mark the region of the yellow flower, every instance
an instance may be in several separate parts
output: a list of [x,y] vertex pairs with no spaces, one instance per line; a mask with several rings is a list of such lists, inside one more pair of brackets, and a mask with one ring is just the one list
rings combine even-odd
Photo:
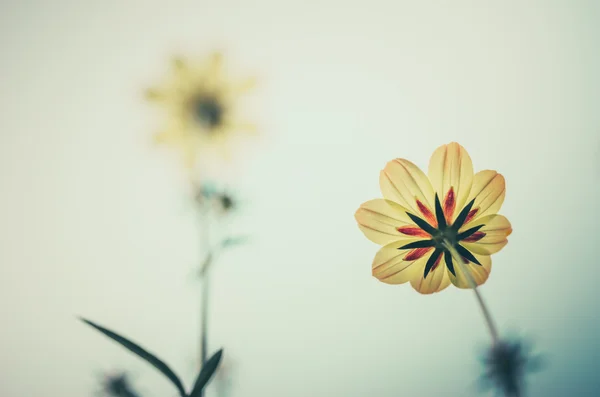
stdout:
[[228,157],[226,141],[233,134],[242,130],[254,132],[254,126],[250,124],[240,123],[235,119],[235,102],[238,96],[254,86],[254,79],[249,79],[240,83],[231,83],[223,76],[222,63],[222,57],[220,53],[213,53],[209,60],[197,65],[190,65],[181,59],[174,59],[173,64],[174,73],[169,81],[160,88],[150,89],[146,92],[146,97],[150,100],[162,103],[168,110],[168,122],[166,128],[155,136],[157,142],[178,146],[182,151],[185,165],[189,168],[193,167],[201,150],[208,150],[215,149],[220,150],[223,156]]
[[[368,239],[383,246],[375,256],[372,266],[372,275],[384,283],[399,284],[410,282],[413,288],[423,294],[438,292],[453,284],[460,288],[469,288],[470,284],[462,269],[469,271],[477,286],[483,284],[487,279],[491,270],[491,255],[502,249],[513,229],[506,217],[497,214],[505,198],[505,178],[495,171],[485,170],[474,174],[471,158],[462,146],[454,142],[438,148],[431,157],[427,176],[412,162],[400,158],[390,161],[380,173],[380,187],[384,198],[367,201],[354,214],[359,227]],[[455,248],[466,264],[462,266],[454,262],[446,243]]]

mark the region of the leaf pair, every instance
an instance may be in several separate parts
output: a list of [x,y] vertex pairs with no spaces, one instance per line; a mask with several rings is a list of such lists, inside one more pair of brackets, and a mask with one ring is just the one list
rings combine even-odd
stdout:
[[181,397],[199,397],[202,393],[202,391],[214,374],[222,358],[222,349],[218,351],[204,364],[196,380],[191,392],[187,394],[181,381],[177,375],[170,369],[168,365],[154,355],[135,343],[119,335],[114,332],[103,327],[84,318],[80,318],[82,321],[118,343],[138,356],[146,361],[153,366],[172,382],[178,390]]

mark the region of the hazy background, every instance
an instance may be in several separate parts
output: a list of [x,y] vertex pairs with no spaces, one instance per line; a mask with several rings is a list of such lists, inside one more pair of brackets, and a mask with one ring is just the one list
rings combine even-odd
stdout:
[[90,396],[102,371],[121,368],[133,371],[135,382],[147,396],[175,396],[176,390],[149,366],[74,318],[80,314],[127,335],[164,358],[191,385],[198,348],[199,290],[192,271],[200,260],[196,222],[176,155],[151,146],[151,135],[162,126],[161,109],[144,103],[141,92],[167,77],[171,55],[206,56],[212,49],[223,49],[230,74],[235,77],[258,76],[260,85],[248,98],[248,119],[259,122],[262,138],[238,150],[236,165],[222,171],[245,202],[235,230],[250,233],[253,240],[222,257],[215,267],[210,342],[213,349],[223,346],[236,374],[232,397],[472,396],[480,370],[476,355],[489,338],[471,292],[452,288],[432,296],[420,296],[409,286],[386,286],[370,276],[372,258],[378,247],[362,237],[352,215],[361,202],[379,196],[378,171],[393,157],[406,157],[425,168],[435,147],[454,140],[468,148],[477,170],[495,168],[507,178],[507,197],[502,211],[514,225],[508,246],[494,258],[493,274],[482,290],[502,331],[520,331],[536,339],[538,348],[548,354],[550,367],[531,379],[530,396],[597,396],[600,349],[598,231],[600,188],[600,3],[595,1],[298,1],[2,1],[0,9],[0,315],[0,395],[5,396]]

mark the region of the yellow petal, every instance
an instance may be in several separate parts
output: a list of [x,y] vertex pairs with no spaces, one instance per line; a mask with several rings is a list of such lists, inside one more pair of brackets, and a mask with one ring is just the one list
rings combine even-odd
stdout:
[[157,89],[149,88],[151,89],[147,89],[144,93],[145,98],[150,101],[160,101],[164,99],[165,97],[165,93]]
[[186,123],[182,119],[181,117],[170,117],[167,123],[167,127],[163,130],[154,136],[154,142],[161,144],[165,144],[178,145],[191,139],[193,135],[189,133]]
[[239,121],[226,121],[226,127],[232,131],[237,131],[242,132],[250,136],[254,136],[258,135],[258,128],[256,124],[247,122]]
[[[391,201],[380,199],[373,199],[362,204],[355,214],[355,218],[358,223],[359,227],[368,239],[378,244],[384,245],[394,242],[404,242],[404,244],[419,239],[423,239],[423,236],[417,236],[404,234],[398,231],[398,228],[405,226],[414,226],[411,220],[406,214],[406,209]],[[403,245],[397,243],[396,247]]]
[[[416,165],[409,161],[404,159],[396,159],[387,163],[386,167],[380,172],[380,187],[384,198],[395,202],[406,208],[415,215],[423,217],[431,223],[436,218],[430,219],[434,211],[434,192],[430,182],[427,177]],[[427,207],[428,211],[424,211],[419,207],[418,202]],[[429,212],[429,217],[425,212]]]
[[184,72],[188,70],[188,66],[186,61],[183,58],[179,57],[173,57],[171,61],[172,62],[172,66],[174,70],[176,73],[180,73]]
[[457,287],[463,289],[467,289],[471,287],[463,271],[463,266],[471,274],[477,286],[484,284],[488,278],[491,271],[491,257],[488,255],[481,255],[474,253],[475,258],[481,263],[481,266],[473,263],[470,263],[466,265],[460,265],[453,259],[456,276],[453,275],[449,272],[450,281]]
[[419,272],[422,274],[429,255],[426,255],[414,261],[405,261],[404,258],[407,254],[407,250],[401,250],[397,249],[399,245],[396,241],[381,248],[375,256],[372,266],[372,275],[382,282],[389,284],[403,284],[419,276]]
[[223,60],[223,56],[221,52],[215,52],[211,54],[209,61],[207,73],[207,79],[219,79],[221,76]]
[[257,82],[256,78],[251,77],[253,78],[248,78],[236,84],[232,84],[228,91],[229,94],[235,96],[247,93],[249,91],[255,88]]
[[[442,255],[441,261],[437,267],[427,275],[427,279],[423,278],[424,269],[426,264],[426,261],[420,264],[420,269],[419,276],[411,279],[411,286],[418,292],[422,294],[430,294],[441,291],[448,287],[451,283],[445,263]],[[429,258],[430,254],[425,257]]]
[[156,144],[171,143],[177,140],[176,138],[178,138],[174,131],[170,129],[169,129],[161,131],[153,136],[153,139]]
[[[497,214],[493,214],[478,219],[470,224],[468,228],[484,225],[478,232],[483,233],[483,237],[479,238],[475,241],[463,241],[461,244],[470,251],[482,255],[490,255],[498,252],[508,243],[507,238],[512,232],[512,228],[510,223],[506,217]],[[462,231],[466,230],[465,226],[461,230]]]
[[430,160],[428,171],[428,175],[431,181],[433,187],[443,205],[452,187],[452,196],[454,204],[452,204],[452,216],[447,216],[452,222],[467,202],[473,181],[474,174],[472,162],[470,157],[466,150],[457,143],[453,142],[439,147],[433,154]]
[[183,162],[185,168],[190,169],[194,168],[195,163],[197,158],[198,152],[197,148],[190,144],[186,145],[185,144],[182,148],[183,154],[182,152]]
[[503,203],[505,196],[505,180],[503,176],[495,171],[489,170],[485,170],[477,173],[474,178],[473,183],[469,197],[468,202],[475,199],[471,212],[475,214],[465,222],[465,226],[467,225],[470,227],[475,224],[474,222],[487,215],[496,214],[500,209]]

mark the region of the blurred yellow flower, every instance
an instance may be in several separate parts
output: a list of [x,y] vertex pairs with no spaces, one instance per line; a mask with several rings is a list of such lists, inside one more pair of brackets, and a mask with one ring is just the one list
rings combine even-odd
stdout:
[[149,100],[160,103],[166,107],[168,114],[167,126],[155,136],[157,142],[176,146],[181,149],[186,167],[192,168],[201,152],[205,150],[220,150],[223,156],[228,157],[227,141],[234,133],[242,131],[255,132],[255,125],[238,122],[235,116],[235,104],[237,97],[254,86],[254,78],[237,83],[229,82],[223,74],[222,57],[221,53],[213,53],[208,60],[197,65],[192,65],[179,58],[173,60],[173,76],[161,87],[147,90],[146,96]]
[[[503,216],[498,214],[505,197],[505,178],[495,171],[485,170],[474,174],[471,158],[462,146],[454,142],[438,148],[431,157],[427,176],[412,162],[401,158],[390,161],[380,173],[380,187],[384,198],[367,201],[354,214],[359,227],[368,239],[383,246],[376,255],[372,265],[372,275],[384,283],[399,284],[410,282],[413,288],[423,294],[438,292],[453,284],[460,288],[471,288],[467,277],[461,270],[469,271],[477,286],[483,284],[487,279],[491,270],[491,255],[502,249],[507,243],[507,238],[512,232],[511,223]],[[465,266],[457,266],[453,261],[452,253],[448,248],[449,244],[465,261]],[[443,259],[445,266],[440,266]]]

